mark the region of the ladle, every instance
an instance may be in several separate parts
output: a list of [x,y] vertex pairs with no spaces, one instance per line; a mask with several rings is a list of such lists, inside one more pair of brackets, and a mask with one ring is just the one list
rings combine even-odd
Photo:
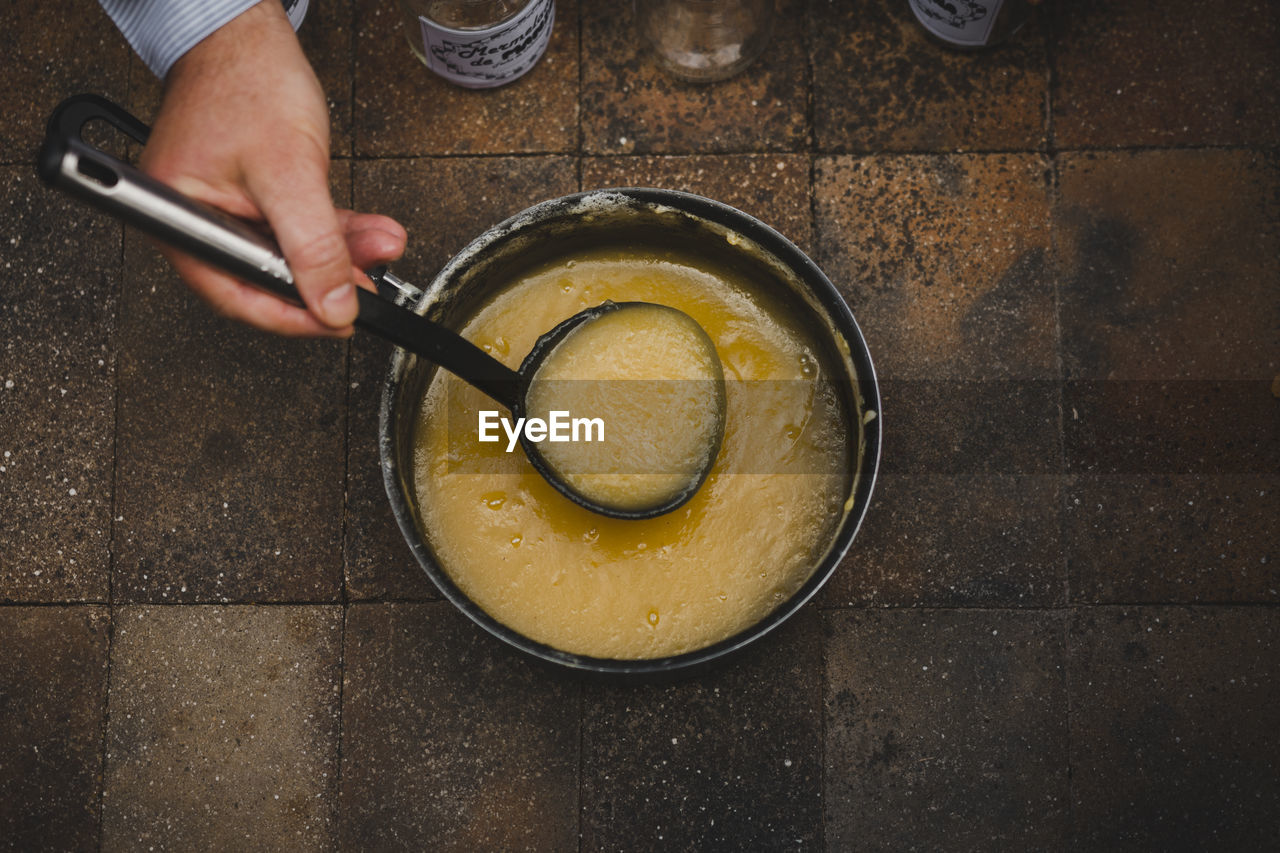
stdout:
[[[52,113],[39,160],[39,172],[46,182],[79,197],[155,237],[294,304],[302,304],[290,270],[277,245],[241,221],[182,194],[84,141],[81,130],[89,120],[102,119],[144,145],[150,128],[117,105],[93,94],[69,97]],[[569,332],[612,313],[648,303],[608,303],[581,311],[538,338],[519,371],[511,369],[453,331],[369,290],[357,288],[359,311],[355,324],[448,370],[502,404],[516,418],[523,417],[530,381]],[[702,424],[705,458],[683,488],[668,493],[653,504],[618,506],[595,499],[575,486],[548,459],[524,431],[519,440],[533,467],[556,489],[579,505],[608,517],[639,520],[670,512],[687,502],[703,483],[717,455],[724,430],[724,389],[717,359],[712,383],[719,415]],[[411,288],[384,268],[368,272],[375,285],[405,292]]]

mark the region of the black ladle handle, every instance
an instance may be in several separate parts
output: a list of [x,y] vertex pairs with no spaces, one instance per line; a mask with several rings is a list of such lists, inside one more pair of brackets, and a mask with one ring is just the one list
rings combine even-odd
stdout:
[[[214,208],[186,196],[83,140],[81,132],[86,121],[102,119],[140,143],[145,143],[150,128],[117,105],[96,95],[79,95],[64,101],[52,114],[38,163],[40,175],[49,184],[64,190],[157,238],[297,306],[302,304],[292,273],[277,244],[245,223]],[[454,332],[370,291],[357,287],[359,311],[355,324],[447,369],[513,411],[519,406],[522,390],[521,376]],[[383,268],[371,272],[377,286],[387,274]]]

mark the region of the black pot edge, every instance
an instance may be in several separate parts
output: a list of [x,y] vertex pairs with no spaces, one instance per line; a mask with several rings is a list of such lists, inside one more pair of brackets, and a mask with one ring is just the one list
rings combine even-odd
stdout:
[[693,677],[740,656],[743,652],[782,625],[814,597],[827,582],[851,546],[865,518],[878,473],[883,419],[877,377],[866,341],[847,303],[812,259],[787,238],[757,218],[721,202],[681,191],[641,187],[624,187],[586,191],[553,198],[531,206],[481,233],[444,266],[415,308],[422,311],[449,278],[486,247],[544,219],[620,199],[671,208],[689,213],[740,233],[783,260],[791,261],[798,275],[810,283],[833,324],[846,338],[864,410],[876,415],[862,426],[862,444],[851,509],[845,514],[827,552],[812,575],[794,595],[754,625],[711,646],[670,657],[650,659],[603,659],[568,653],[530,639],[497,621],[470,600],[439,567],[418,534],[411,509],[400,491],[395,461],[393,417],[398,381],[408,355],[396,348],[384,379],[379,411],[379,447],[384,484],[397,524],[417,561],[445,598],[491,637],[560,675],[627,684],[658,683]]

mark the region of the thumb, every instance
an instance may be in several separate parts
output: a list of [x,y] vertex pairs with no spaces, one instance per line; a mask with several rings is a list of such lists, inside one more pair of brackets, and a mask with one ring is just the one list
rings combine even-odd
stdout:
[[321,161],[296,155],[277,168],[245,176],[246,186],[271,227],[294,276],[296,286],[308,310],[328,327],[339,329],[352,325],[358,310],[347,243],[327,186],[328,158]]

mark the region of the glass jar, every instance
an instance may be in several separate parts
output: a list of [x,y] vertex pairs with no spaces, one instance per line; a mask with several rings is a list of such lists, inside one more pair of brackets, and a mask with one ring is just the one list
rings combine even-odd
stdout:
[[775,0],[635,0],[636,21],[640,34],[653,52],[658,63],[664,70],[681,79],[699,82],[706,82],[724,79],[744,69],[760,55],[769,40]]
[[455,84],[468,88],[492,88],[515,80],[534,66],[546,50],[554,24],[555,0],[401,0],[408,42],[413,53],[435,73]]

